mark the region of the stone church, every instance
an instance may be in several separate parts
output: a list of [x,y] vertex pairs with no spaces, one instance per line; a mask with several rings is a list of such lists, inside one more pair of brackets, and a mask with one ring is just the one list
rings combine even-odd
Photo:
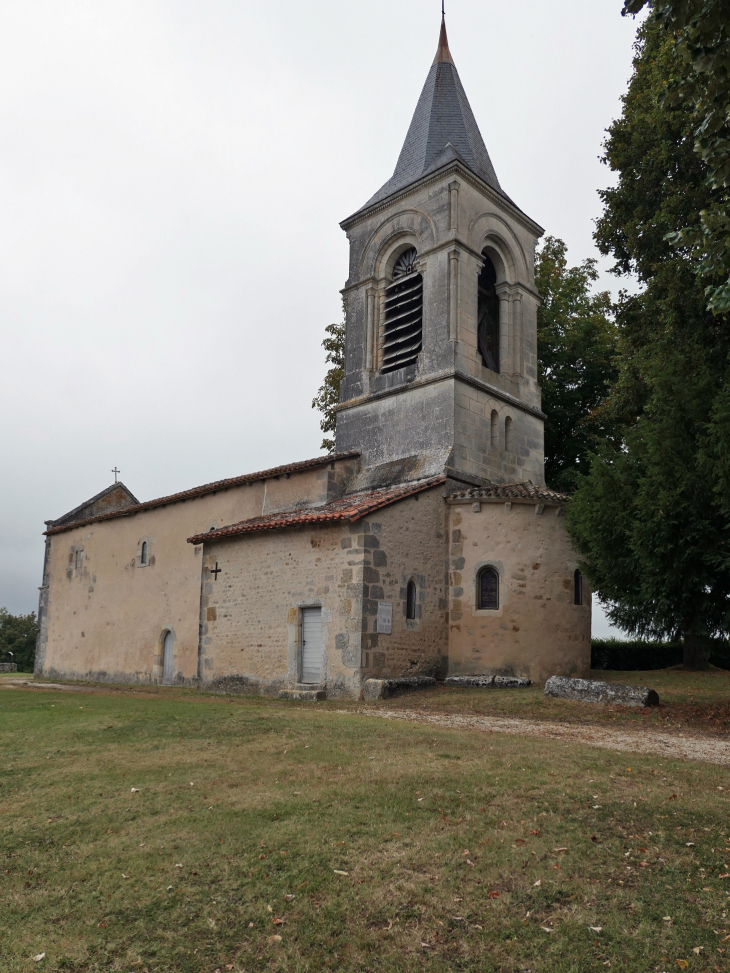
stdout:
[[586,675],[590,665],[591,597],[565,529],[566,497],[545,487],[541,399],[537,367],[535,248],[542,231],[502,190],[452,58],[443,21],[436,53],[392,177],[342,225],[350,244],[349,276],[343,291],[346,307],[346,352],[334,454],[212,483],[142,503],[120,482],[47,525],[36,673],[47,677],[190,685],[253,693],[284,693],[308,687],[333,697],[360,697],[365,679],[414,675],[515,674],[541,681],[554,674]]

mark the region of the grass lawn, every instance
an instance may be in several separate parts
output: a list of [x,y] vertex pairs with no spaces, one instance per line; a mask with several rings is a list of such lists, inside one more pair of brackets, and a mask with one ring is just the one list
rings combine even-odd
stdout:
[[2,920],[0,927],[0,970],[94,971],[411,971],[625,971],[728,970],[730,961],[730,823],[730,768],[599,751],[548,740],[442,729],[333,712],[328,705],[164,693],[74,693],[0,689],[1,762],[0,793]]

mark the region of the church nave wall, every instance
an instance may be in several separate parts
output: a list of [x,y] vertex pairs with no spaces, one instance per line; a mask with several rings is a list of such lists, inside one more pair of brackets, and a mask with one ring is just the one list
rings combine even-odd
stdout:
[[[202,550],[186,543],[189,536],[266,513],[321,501],[342,491],[344,480],[352,474],[352,463],[340,462],[286,476],[253,482],[177,502],[51,534],[47,569],[43,637],[37,673],[49,676],[128,682],[158,682],[162,680],[162,640],[166,631],[172,632],[174,651],[173,682],[191,684],[198,679],[198,636]],[[141,541],[147,542],[147,564],[141,564]]]

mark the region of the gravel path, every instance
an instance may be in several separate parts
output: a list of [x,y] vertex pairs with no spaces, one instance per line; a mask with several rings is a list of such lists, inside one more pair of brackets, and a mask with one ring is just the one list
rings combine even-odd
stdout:
[[573,724],[508,718],[429,714],[406,710],[362,709],[362,715],[413,722],[443,728],[503,733],[568,741],[610,750],[642,753],[673,759],[700,760],[730,767],[730,741],[714,738],[661,733],[644,729],[633,731],[607,728],[599,725]]
[[[595,724],[576,724],[501,717],[486,717],[432,714],[408,710],[384,710],[366,707],[356,711],[361,715],[386,719],[400,720],[447,729],[471,730],[502,733],[567,741],[614,751],[634,752],[672,759],[699,760],[730,767],[730,740],[694,735],[668,734],[645,729],[630,730],[609,728]],[[17,678],[0,681],[0,687],[64,690],[74,692],[110,692],[98,687],[51,683],[41,683]],[[340,714],[352,716],[353,710],[337,710]]]

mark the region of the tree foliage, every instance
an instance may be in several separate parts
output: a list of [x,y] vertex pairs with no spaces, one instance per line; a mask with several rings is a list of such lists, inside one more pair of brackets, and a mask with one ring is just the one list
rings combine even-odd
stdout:
[[670,37],[680,63],[676,72],[666,78],[660,96],[665,106],[690,106],[693,114],[692,136],[694,150],[705,167],[705,179],[713,194],[705,207],[695,213],[693,221],[675,230],[672,239],[677,245],[691,247],[697,271],[707,282],[706,295],[710,309],[715,313],[730,313],[730,0],[625,0],[624,13],[636,13],[646,6],[651,6],[650,20]]
[[[334,434],[336,427],[336,415],[335,408],[339,402],[340,386],[344,375],[345,357],[345,324],[343,303],[343,320],[339,323],[330,324],[325,328],[326,336],[321,344],[326,352],[326,362],[331,365],[326,374],[324,380],[312,402],[312,408],[318,410],[323,414],[320,423],[321,432]],[[325,436],[320,447],[331,453],[335,450],[335,436]]]
[[610,417],[598,409],[615,377],[616,329],[612,317],[609,292],[593,293],[591,289],[597,278],[596,261],[590,259],[575,267],[568,267],[566,243],[549,235],[537,254],[535,278],[542,302],[538,312],[538,360],[543,409],[547,417],[545,424],[545,473],[548,484],[555,489],[571,491],[575,485],[577,474],[588,472],[589,453],[601,441],[614,435]]
[[704,164],[694,150],[695,106],[685,99],[670,107],[662,97],[668,83],[687,69],[672,37],[656,19],[650,18],[639,32],[632,79],[623,101],[623,115],[609,128],[604,160],[619,175],[616,186],[603,192],[604,212],[597,225],[596,240],[602,252],[615,256],[617,274],[635,274],[643,288],[638,294],[622,294],[616,313],[620,332],[617,380],[602,410],[615,424],[621,435],[601,447],[578,486],[568,521],[575,541],[587,559],[586,569],[613,622],[632,634],[657,638],[684,638],[686,663],[701,666],[704,641],[730,632],[730,525],[717,491],[718,435],[714,427],[727,387],[730,334],[727,315],[711,314],[696,269],[695,248],[675,245],[671,236],[689,223],[715,199]]
[[17,664],[19,671],[32,672],[34,667],[37,629],[37,620],[34,612],[27,615],[13,615],[5,608],[0,608],[0,662],[13,662]]

